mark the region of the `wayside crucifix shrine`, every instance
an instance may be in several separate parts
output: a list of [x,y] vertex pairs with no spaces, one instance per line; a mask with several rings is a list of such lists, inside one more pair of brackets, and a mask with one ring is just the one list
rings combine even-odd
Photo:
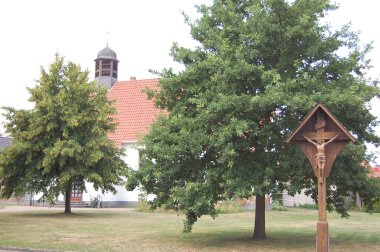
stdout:
[[329,250],[328,237],[328,225],[326,217],[326,179],[329,175],[334,161],[341,151],[350,141],[355,142],[355,139],[345,128],[327,109],[320,101],[303,120],[300,124],[288,138],[285,143],[290,143],[294,142],[298,145],[308,158],[314,171],[315,175],[318,179],[318,221],[317,226],[316,249],[317,252],[326,252]]

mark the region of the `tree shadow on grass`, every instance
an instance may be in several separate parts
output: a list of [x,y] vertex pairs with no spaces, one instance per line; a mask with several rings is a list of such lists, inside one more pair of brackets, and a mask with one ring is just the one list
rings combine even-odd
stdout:
[[47,219],[52,218],[56,219],[57,218],[99,218],[107,217],[110,215],[105,212],[72,212],[71,214],[67,214],[62,211],[57,212],[37,211],[31,211],[29,212],[12,213],[12,215],[17,215],[21,217],[34,218],[45,218]]
[[[267,231],[268,238],[263,240],[256,240],[252,239],[252,235],[249,230],[220,232],[212,233],[212,231],[208,232],[195,232],[191,234],[182,236],[182,242],[189,246],[197,249],[198,250],[215,251],[213,250],[232,251],[234,250],[239,251],[315,251],[316,235],[314,232],[305,232],[301,229],[299,230],[295,229],[293,230],[277,230]],[[379,243],[342,239],[335,237],[330,237],[330,248],[336,251],[377,251]]]
[[307,234],[302,234],[300,233],[296,235],[282,232],[268,232],[268,238],[263,240],[254,240],[251,233],[242,231],[227,231],[229,232],[209,233],[195,233],[188,235],[184,235],[181,240],[188,245],[195,247],[198,249],[227,249],[249,251],[253,249],[257,249],[257,251],[263,250],[285,251],[311,251],[315,250],[315,235]]

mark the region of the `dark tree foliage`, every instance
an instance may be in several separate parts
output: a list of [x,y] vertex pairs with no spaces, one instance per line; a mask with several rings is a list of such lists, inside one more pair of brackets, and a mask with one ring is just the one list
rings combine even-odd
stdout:
[[[379,139],[374,133],[373,128],[377,123],[374,116],[369,112],[369,101],[380,94],[376,82],[366,79],[365,74],[370,65],[364,55],[371,49],[370,45],[361,46],[357,33],[351,31],[348,25],[335,32],[321,21],[325,15],[336,7],[327,0],[297,0],[289,2],[284,0],[215,0],[212,6],[199,6],[200,18],[194,22],[186,19],[191,28],[191,36],[200,43],[196,49],[190,49],[174,44],[171,51],[172,59],[184,65],[184,70],[175,74],[172,69],[165,69],[161,72],[160,91],[148,91],[158,107],[168,112],[153,124],[148,135],[142,140],[146,148],[143,152],[148,162],[129,179],[128,188],[134,188],[140,183],[148,193],[156,194],[152,207],[165,207],[184,213],[186,217],[184,231],[190,232],[193,224],[203,215],[216,216],[215,203],[234,196],[247,197],[256,195],[255,238],[266,238],[265,227],[264,195],[288,189],[291,194],[305,188],[316,198],[316,179],[308,161],[294,145],[285,146],[284,140],[319,100],[358,138],[358,144],[348,146],[335,163],[327,182],[336,190],[328,190],[328,204],[342,214],[347,213],[342,203],[346,194],[359,192],[369,206],[376,195],[367,177],[368,171],[361,164],[366,158],[364,142],[379,143]],[[343,48],[347,52],[344,56],[338,52]]]
[[42,192],[49,202],[56,199],[60,193],[65,194],[65,213],[71,213],[70,201],[73,185],[85,191],[85,182],[92,182],[96,190],[116,192],[114,185],[122,183],[121,176],[126,174],[126,164],[119,158],[122,154],[106,136],[116,127],[110,118],[115,113],[115,109],[107,98],[105,89],[100,89],[96,83],[88,81],[88,72],[81,70],[79,66],[71,62],[65,63],[63,57],[56,55],[55,61],[51,64],[49,70],[41,69],[41,75],[37,85],[29,90],[31,96],[29,100],[35,104],[34,108],[30,110],[18,110],[11,108],[5,108],[6,130],[13,138],[13,145],[3,150],[0,154],[0,196],[8,198],[15,194],[22,194],[26,192]]

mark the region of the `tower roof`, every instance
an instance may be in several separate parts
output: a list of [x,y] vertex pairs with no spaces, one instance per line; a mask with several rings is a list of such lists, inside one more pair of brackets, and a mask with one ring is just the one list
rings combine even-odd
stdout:
[[110,59],[117,60],[117,56],[115,52],[116,51],[114,51],[107,45],[106,47],[99,51],[97,55],[97,59],[101,58],[102,59]]

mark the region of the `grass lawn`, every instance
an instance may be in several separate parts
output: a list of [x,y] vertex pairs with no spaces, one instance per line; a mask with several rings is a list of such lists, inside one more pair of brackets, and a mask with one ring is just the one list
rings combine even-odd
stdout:
[[19,204],[16,202],[2,201],[0,201],[0,209],[2,209],[6,206],[15,206]]
[[[53,209],[48,211],[10,212],[0,212],[0,247],[10,247],[78,251],[315,251],[315,239],[317,211],[301,209],[291,209],[285,212],[273,211],[267,211],[267,234],[269,238],[263,241],[253,241],[251,237],[253,230],[254,212],[247,212],[221,215],[214,220],[209,217],[202,217],[195,225],[191,234],[185,235],[181,234],[183,217],[170,213],[144,213],[123,209],[113,210],[101,209],[79,210],[73,209],[74,215],[64,215],[62,209]],[[350,219],[342,219],[336,214],[328,214],[330,237],[330,251],[380,251],[380,214],[371,215],[359,212],[352,212]]]

